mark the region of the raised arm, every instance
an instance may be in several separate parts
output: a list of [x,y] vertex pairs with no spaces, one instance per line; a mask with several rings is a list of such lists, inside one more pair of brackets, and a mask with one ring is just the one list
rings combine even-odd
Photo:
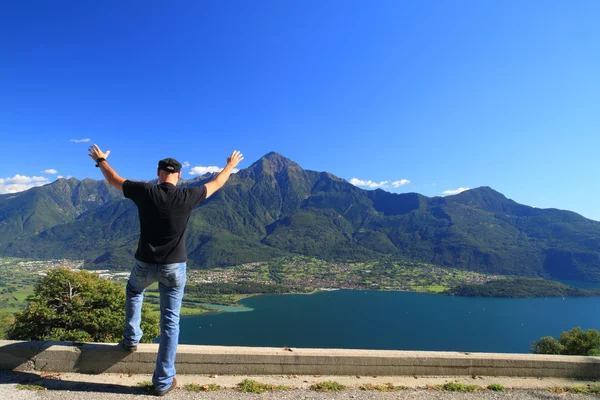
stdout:
[[107,162],[106,159],[110,153],[110,151],[102,152],[98,146],[95,144],[89,148],[89,155],[96,163],[96,164],[100,169],[107,182],[114,187],[122,191],[125,179],[120,177],[110,166]]
[[205,184],[206,190],[206,198],[210,197],[213,194],[222,187],[226,183],[234,169],[243,159],[243,155],[239,151],[235,150],[227,160],[227,163],[225,167],[215,178],[215,179]]

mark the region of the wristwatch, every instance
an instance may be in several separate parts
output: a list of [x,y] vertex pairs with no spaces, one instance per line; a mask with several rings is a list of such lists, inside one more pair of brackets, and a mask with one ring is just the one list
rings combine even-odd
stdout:
[[104,158],[98,158],[97,157],[95,166],[97,167],[101,166],[99,165],[102,161],[103,162],[107,160]]

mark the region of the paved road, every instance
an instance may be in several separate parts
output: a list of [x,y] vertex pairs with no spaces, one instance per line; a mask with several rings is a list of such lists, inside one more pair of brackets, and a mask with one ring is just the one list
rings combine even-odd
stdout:
[[[513,399],[517,400],[574,399],[600,399],[598,395],[564,393],[560,394],[552,393],[547,387],[555,385],[557,381],[525,380],[508,380],[504,382],[495,379],[498,383],[507,384],[513,383],[515,387],[534,386],[540,389],[512,389],[503,393],[488,391],[482,391],[474,393],[454,393],[415,388],[417,386],[426,386],[434,382],[443,383],[452,378],[422,378],[402,377],[398,379],[408,381],[412,379],[412,388],[391,393],[356,390],[347,390],[337,393],[317,393],[306,388],[313,381],[331,379],[356,387],[358,382],[380,384],[384,378],[378,379],[374,377],[293,377],[279,376],[277,377],[249,377],[265,383],[283,384],[300,388],[289,391],[258,394],[240,393],[231,389],[209,393],[195,393],[180,388],[169,393],[165,398],[174,400],[193,399],[236,400],[261,399],[337,399],[341,400],[352,399],[412,399],[435,400],[439,399],[470,400]],[[73,400],[77,399],[92,400],[138,400],[154,398],[147,390],[137,385],[148,380],[150,376],[126,376],[115,374],[90,375],[66,374],[41,376],[36,372],[0,372],[0,400],[27,400],[50,399]],[[190,383],[215,383],[230,388],[246,377],[235,377],[179,376],[180,386]],[[46,389],[42,391],[19,389],[18,385],[39,385]],[[587,384],[598,384],[587,382],[570,382],[569,386],[581,386]],[[458,378],[468,384],[470,378]],[[486,381],[481,378],[479,385],[485,386]]]

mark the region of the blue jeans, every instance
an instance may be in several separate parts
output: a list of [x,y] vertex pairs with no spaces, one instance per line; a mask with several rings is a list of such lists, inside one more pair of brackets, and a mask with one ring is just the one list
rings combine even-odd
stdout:
[[135,259],[136,264],[132,270],[126,289],[126,315],[124,335],[124,344],[129,345],[135,345],[139,343],[143,334],[140,326],[141,322],[141,313],[144,294],[146,288],[153,283],[158,281],[160,297],[160,328],[161,334],[156,366],[152,380],[156,390],[162,391],[170,387],[176,373],[175,366],[175,361],[179,335],[180,310],[186,281],[186,263],[166,264],[149,264]]

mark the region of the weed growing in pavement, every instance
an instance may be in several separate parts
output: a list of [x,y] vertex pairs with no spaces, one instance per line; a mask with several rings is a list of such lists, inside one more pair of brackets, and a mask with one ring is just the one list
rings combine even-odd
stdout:
[[373,391],[388,392],[402,390],[408,389],[404,386],[395,386],[391,383],[387,383],[383,385],[365,384],[360,386],[359,389],[367,391]]
[[201,385],[194,383],[190,383],[192,384],[188,384],[184,385],[184,389],[188,391],[195,392],[209,392],[220,391],[224,389],[224,388],[219,385],[215,384],[209,384]]
[[46,388],[40,385],[27,385],[19,384],[15,386],[17,387],[16,388],[20,390],[40,391],[45,391],[46,389]]
[[440,385],[436,386],[436,389],[445,391],[460,392],[472,392],[483,389],[480,386],[476,385],[468,385],[456,382],[450,382],[443,385]]
[[266,384],[258,382],[253,380],[246,379],[239,383],[236,388],[237,391],[249,393],[263,393],[267,391],[276,391],[291,390],[292,388],[288,386],[280,385],[279,386],[270,384]]
[[144,381],[137,383],[136,387],[137,386],[140,389],[144,391],[152,391],[154,390],[154,386],[152,382],[148,381]]
[[310,386],[310,389],[319,392],[324,392],[341,391],[345,389],[345,386],[336,382],[332,381],[324,381],[326,382],[322,382],[314,384]]
[[488,391],[489,390],[494,391],[504,392],[505,390],[504,386],[503,386],[499,384],[491,384],[487,386]]

